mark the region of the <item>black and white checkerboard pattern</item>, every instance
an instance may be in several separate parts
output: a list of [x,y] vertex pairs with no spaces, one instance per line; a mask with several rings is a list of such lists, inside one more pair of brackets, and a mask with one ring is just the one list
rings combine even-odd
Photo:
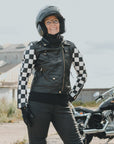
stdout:
[[24,54],[21,67],[20,72],[18,86],[18,95],[17,93],[18,101],[18,108],[21,108],[26,106],[27,104],[27,94],[28,96],[27,91],[27,86],[29,78],[30,74],[31,76],[32,70],[33,69],[35,64],[36,56],[34,52],[34,49],[31,49],[31,46],[32,44],[28,46],[24,53]]
[[[27,85],[29,78],[30,74],[31,76],[32,70],[34,67],[36,59],[36,57],[34,49],[31,48],[32,42],[27,48],[24,53],[23,60],[21,66],[19,77],[18,88],[18,92],[17,96],[18,102],[17,101],[18,108],[21,108],[26,106],[27,104],[28,95],[27,92]],[[73,64],[75,69],[77,73],[77,78],[76,83],[73,88],[72,93],[73,95],[71,96],[75,96],[75,92],[76,94],[81,89],[84,84],[86,80],[87,75],[86,73],[85,64],[82,57],[81,53],[79,52],[77,48],[74,48],[73,59]]]
[[73,59],[73,65],[77,73],[77,77],[76,82],[73,88],[70,93],[70,94],[73,98],[76,94],[79,94],[80,90],[83,88],[84,84],[86,81],[87,75],[84,60],[83,62],[83,58],[81,54],[77,48],[74,48]]

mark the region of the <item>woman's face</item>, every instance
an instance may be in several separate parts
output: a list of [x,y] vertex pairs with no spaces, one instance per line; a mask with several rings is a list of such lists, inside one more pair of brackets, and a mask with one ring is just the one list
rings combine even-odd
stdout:
[[48,32],[48,34],[50,34],[54,35],[58,33],[60,29],[59,30],[60,25],[59,20],[54,16],[48,16],[50,17],[46,17],[44,21],[46,27]]

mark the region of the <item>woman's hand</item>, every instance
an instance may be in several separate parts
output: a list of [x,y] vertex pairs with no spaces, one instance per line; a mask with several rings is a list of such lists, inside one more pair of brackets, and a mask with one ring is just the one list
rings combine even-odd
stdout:
[[32,127],[33,123],[33,120],[35,117],[31,110],[29,105],[26,107],[21,108],[22,114],[23,119],[25,123],[28,127]]
[[79,93],[74,93],[73,90],[70,90],[68,97],[68,99],[71,103],[72,102],[77,98],[78,94]]

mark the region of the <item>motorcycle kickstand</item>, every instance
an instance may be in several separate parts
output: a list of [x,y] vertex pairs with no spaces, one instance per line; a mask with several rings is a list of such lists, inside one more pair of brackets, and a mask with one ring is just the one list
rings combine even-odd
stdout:
[[108,141],[104,144],[107,144],[114,138],[112,137],[113,138],[108,138]]

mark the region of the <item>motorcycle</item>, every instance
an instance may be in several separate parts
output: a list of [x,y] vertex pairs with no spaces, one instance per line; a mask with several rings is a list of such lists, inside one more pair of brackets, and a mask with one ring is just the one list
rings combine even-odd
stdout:
[[101,94],[98,92],[94,93],[95,101],[98,102],[102,100],[101,104],[99,106],[96,110],[92,110],[87,108],[81,107],[75,107],[70,103],[75,118],[77,122],[80,133],[81,136],[84,143],[85,144],[89,144],[92,140],[93,137],[97,137],[101,139],[107,139],[108,137],[108,141],[105,143],[108,144],[108,142],[114,138],[114,88],[111,88],[111,89],[107,91],[102,94]]

